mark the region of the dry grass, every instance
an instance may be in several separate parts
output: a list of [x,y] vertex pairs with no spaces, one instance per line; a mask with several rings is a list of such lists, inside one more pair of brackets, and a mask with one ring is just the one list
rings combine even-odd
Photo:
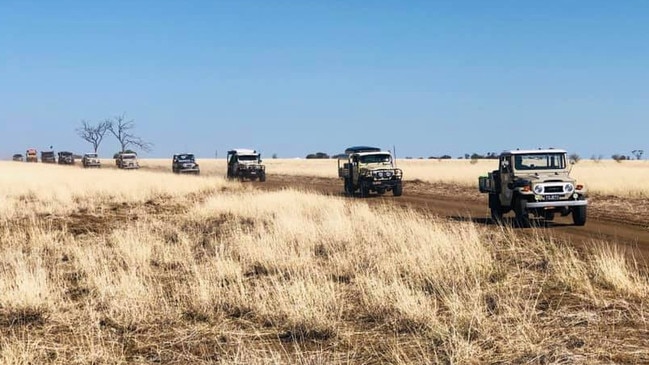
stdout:
[[649,361],[647,310],[648,280],[623,254],[605,245],[581,254],[562,244],[463,222],[446,222],[408,210],[368,206],[365,202],[287,190],[267,193],[249,190],[213,177],[176,176],[151,172],[96,171],[22,164],[2,165],[11,172],[0,179],[1,198],[0,265],[0,363],[180,363],[270,364],[393,363],[597,363]]

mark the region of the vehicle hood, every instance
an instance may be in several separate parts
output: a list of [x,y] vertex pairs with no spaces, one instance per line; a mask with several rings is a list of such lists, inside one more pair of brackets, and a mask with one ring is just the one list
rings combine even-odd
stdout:
[[575,179],[569,176],[568,172],[548,172],[546,173],[542,172],[537,173],[523,174],[516,174],[517,179],[529,180],[532,184],[542,183],[557,182],[569,182],[574,183]]

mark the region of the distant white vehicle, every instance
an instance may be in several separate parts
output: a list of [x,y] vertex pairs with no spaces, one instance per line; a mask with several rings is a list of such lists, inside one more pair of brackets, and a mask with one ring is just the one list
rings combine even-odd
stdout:
[[121,169],[138,169],[140,168],[137,155],[134,153],[121,153],[117,156],[116,163],[117,167]]
[[87,153],[83,155],[82,160],[82,164],[84,168],[90,168],[92,167],[99,168],[101,167],[101,163],[99,158],[97,154],[95,153]]

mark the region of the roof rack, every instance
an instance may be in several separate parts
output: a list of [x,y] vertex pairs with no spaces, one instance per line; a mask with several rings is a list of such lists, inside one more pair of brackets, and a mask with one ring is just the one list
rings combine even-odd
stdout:
[[345,150],[345,154],[349,155],[354,153],[369,152],[380,152],[381,150],[382,149],[376,147],[362,146],[352,146],[354,147],[350,147]]

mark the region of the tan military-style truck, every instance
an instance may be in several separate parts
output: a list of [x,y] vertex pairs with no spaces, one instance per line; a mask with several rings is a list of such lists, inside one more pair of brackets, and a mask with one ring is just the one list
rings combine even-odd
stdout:
[[133,153],[120,153],[116,159],[116,164],[119,169],[125,169],[129,170],[134,169],[138,169],[140,168],[138,160],[137,154]]
[[582,226],[586,223],[588,202],[586,187],[570,177],[571,167],[565,150],[557,149],[540,149],[538,150],[513,150],[505,151],[498,157],[499,164],[498,169],[488,173],[488,175],[479,177],[479,192],[488,194],[488,202],[492,219],[498,223],[502,222],[503,215],[514,210],[516,224],[520,227],[530,227],[530,214],[552,222],[557,212],[562,216],[572,215],[573,223],[578,226]]
[[85,168],[100,168],[101,166],[101,162],[97,153],[85,153],[82,158],[82,166]]
[[25,159],[26,162],[38,162],[38,159],[37,150],[33,148],[30,148],[26,150]]
[[344,154],[338,157],[338,177],[342,179],[345,193],[349,195],[354,195],[358,190],[363,198],[367,196],[373,191],[380,195],[391,190],[394,196],[401,196],[403,191],[403,185],[402,180],[403,174],[401,169],[395,167],[393,158],[390,152],[381,150],[380,148],[364,146],[348,147]]
[[227,162],[227,179],[238,179],[241,181],[248,179],[253,181],[258,179],[261,183],[266,181],[266,172],[265,167],[262,163],[261,155],[256,150],[248,149],[234,149],[227,152],[226,160]]

